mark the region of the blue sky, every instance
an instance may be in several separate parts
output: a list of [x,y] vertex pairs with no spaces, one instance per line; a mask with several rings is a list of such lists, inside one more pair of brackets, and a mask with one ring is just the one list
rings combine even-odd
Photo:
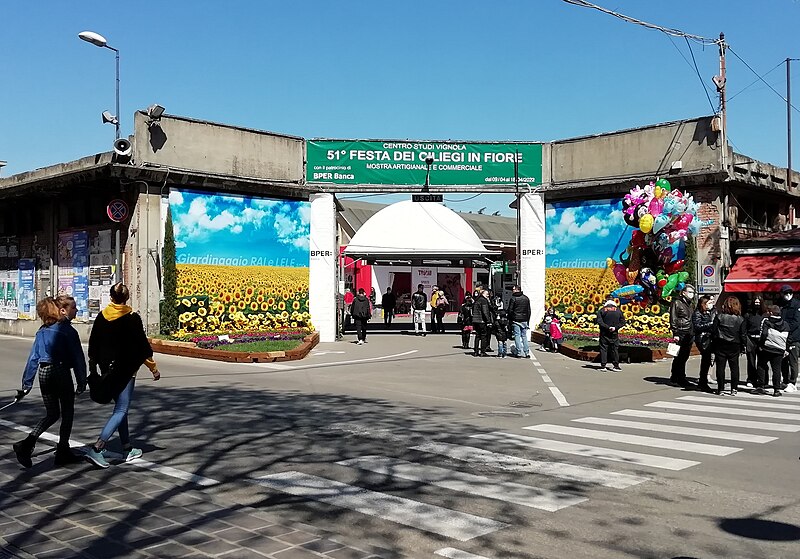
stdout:
[[190,191],[172,190],[169,199],[172,213],[178,263],[212,263],[204,260],[192,260],[207,257],[230,259],[238,259],[233,265],[309,266],[309,252],[310,204],[306,202],[290,202],[270,199],[202,194]]
[[622,204],[620,200],[597,200],[588,202],[581,201],[550,204],[546,206],[546,267],[606,267],[606,257],[617,258],[618,254],[626,249],[630,240],[630,231],[623,219]]
[[[43,0],[7,3],[0,38],[0,160],[8,160],[3,176],[108,150],[114,137],[113,126],[101,124],[100,112],[114,109],[114,53],[78,40],[78,31],[99,31],[121,52],[122,132],[131,133],[133,112],[158,101],[169,113],[307,137],[548,141],[709,114],[711,109],[684,41],[557,0],[457,0],[392,2],[309,0],[190,1],[118,3]],[[627,15],[712,38],[724,31],[733,51],[761,74],[780,93],[786,92],[784,58],[800,56],[795,30],[800,18],[799,0],[674,0],[658,2],[594,0]],[[751,73],[733,53],[728,57],[729,133],[736,151],[783,166],[786,162],[786,104]],[[446,202],[453,208],[508,212],[509,197],[453,195]],[[717,48],[692,44],[703,84],[709,88],[718,68]],[[793,63],[793,87],[800,108],[800,63]],[[800,163],[800,138],[795,137],[793,159]]]

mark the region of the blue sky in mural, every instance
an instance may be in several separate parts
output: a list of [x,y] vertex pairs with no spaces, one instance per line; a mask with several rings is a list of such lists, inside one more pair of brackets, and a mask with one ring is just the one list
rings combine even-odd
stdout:
[[616,258],[627,247],[631,232],[622,217],[622,200],[594,200],[548,204],[546,208],[546,268],[583,268],[606,267],[605,259],[610,256]]
[[189,191],[172,190],[169,197],[176,243],[177,263],[241,265],[309,266],[310,203],[238,196],[211,195]]

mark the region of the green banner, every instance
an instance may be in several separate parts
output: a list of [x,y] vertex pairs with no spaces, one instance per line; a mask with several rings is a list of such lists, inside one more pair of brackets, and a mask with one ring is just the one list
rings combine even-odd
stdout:
[[446,142],[381,141],[308,140],[307,145],[307,166],[306,180],[310,183],[424,185],[428,166],[425,160],[431,158],[429,185],[470,185],[515,184],[515,161],[518,168],[519,182],[534,185],[541,184],[542,168],[542,145],[526,143],[470,143]]

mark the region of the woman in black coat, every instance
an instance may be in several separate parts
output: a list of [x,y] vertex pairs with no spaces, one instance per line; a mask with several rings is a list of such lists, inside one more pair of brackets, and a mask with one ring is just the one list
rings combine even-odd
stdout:
[[[128,288],[122,282],[111,286],[111,302],[95,320],[90,336],[88,350],[92,398],[115,400],[113,413],[106,423],[96,443],[86,451],[87,460],[99,467],[106,469],[109,465],[101,451],[114,432],[118,431],[126,462],[141,457],[142,451],[131,446],[127,416],[133,396],[136,373],[143,363],[151,372],[155,381],[159,380],[160,374],[153,358],[153,352],[145,334],[141,318],[126,304],[130,295]],[[98,381],[97,372],[98,366],[102,375]]]
[[734,397],[737,393],[739,380],[739,355],[745,352],[746,344],[746,333],[744,320],[741,315],[741,306],[739,300],[734,296],[729,296],[725,301],[722,308],[722,312],[715,317],[712,328],[712,341],[715,353],[717,378],[717,395],[721,394],[725,386],[725,365],[729,365],[731,372],[731,382],[730,395]]
[[697,307],[693,314],[692,319],[695,335],[695,343],[701,355],[701,359],[699,375],[698,389],[706,392],[710,391],[710,387],[708,383],[708,374],[711,364],[714,351],[712,344],[712,331],[715,314],[715,310],[710,305],[711,296],[704,295],[699,298]]

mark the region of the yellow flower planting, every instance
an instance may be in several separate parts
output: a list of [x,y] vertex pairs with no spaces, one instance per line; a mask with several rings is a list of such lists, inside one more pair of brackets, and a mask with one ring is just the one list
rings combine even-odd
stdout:
[[[602,268],[550,268],[545,271],[546,283],[545,300],[549,306],[553,306],[562,318],[562,327],[567,330],[576,330],[596,334],[599,330],[596,321],[596,313],[609,296],[611,292],[619,286],[610,269]],[[670,335],[669,314],[658,303],[645,307],[638,303],[627,303],[620,306],[631,328],[622,331],[656,337],[661,337]]]
[[[179,335],[191,333],[222,333],[240,330],[251,330],[312,329],[308,307],[308,268],[272,267],[244,267],[178,264],[177,293],[179,297],[177,305],[183,312],[179,316]],[[287,309],[292,309],[291,316]]]

